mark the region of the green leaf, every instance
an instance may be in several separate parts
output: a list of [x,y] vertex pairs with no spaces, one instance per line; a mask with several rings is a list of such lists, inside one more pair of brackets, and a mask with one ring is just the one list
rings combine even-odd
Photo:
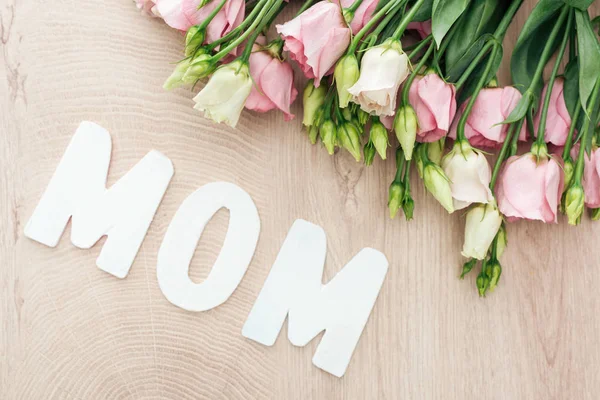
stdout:
[[452,26],[465,10],[469,4],[471,0],[434,0],[432,11],[432,30],[433,36],[439,48],[441,42]]
[[412,21],[418,22],[422,22],[427,21],[432,19],[432,12],[434,0],[426,0],[421,6],[412,19]]
[[563,0],[565,4],[567,4],[573,7],[583,11],[587,10],[590,5],[595,1],[593,0]]
[[[473,93],[484,72],[492,53],[488,53],[478,65],[469,77],[462,89],[457,100],[459,104],[467,100]],[[490,82],[495,76],[501,64],[503,56],[503,51],[502,46],[499,46],[493,64],[492,68],[485,80],[486,84]]]
[[473,44],[480,40],[481,36],[487,33],[493,33],[501,20],[507,8],[508,2],[501,0],[481,0],[472,2],[461,16],[453,30],[452,38],[448,37],[444,40],[450,40],[444,54],[448,72],[461,59],[462,59]]
[[[551,31],[555,24],[557,15],[559,11],[564,4],[562,0],[540,0],[529,16],[520,34],[512,54],[511,63],[511,70],[512,80],[515,87],[523,93],[531,86],[534,74]],[[541,92],[542,86],[541,81],[534,89],[532,94],[537,98]],[[555,47],[560,43],[557,39],[552,45]]]
[[526,91],[511,113],[506,120],[501,123],[507,124],[512,123],[519,121],[525,117],[532,104],[534,104],[535,96],[531,91]]
[[576,10],[575,14],[577,30],[579,73],[579,91],[580,101],[584,110],[587,112],[586,106],[589,98],[593,90],[600,75],[600,45],[596,36],[592,29],[591,23],[588,12]]
[[574,116],[575,110],[577,105],[579,101],[579,78],[578,61],[576,57],[574,60],[568,63],[565,69],[564,76],[565,81],[564,86],[563,95],[565,102],[567,108],[572,119]]
[[487,40],[490,40],[493,36],[490,34],[485,34],[477,39],[460,58],[453,65],[447,62],[446,67],[446,80],[450,82],[454,82],[458,81],[464,72],[469,66],[473,60],[481,50],[484,46]]

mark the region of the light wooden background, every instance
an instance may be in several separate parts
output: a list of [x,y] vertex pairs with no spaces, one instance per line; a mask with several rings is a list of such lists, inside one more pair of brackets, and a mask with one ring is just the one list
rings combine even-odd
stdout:
[[[141,17],[131,1],[1,0],[0,9],[0,399],[191,399],[202,398],[341,399],[597,399],[600,388],[600,271],[598,239],[600,225],[586,221],[578,228],[530,223],[509,225],[509,249],[503,259],[504,271],[499,289],[486,299],[478,298],[472,277],[458,281],[464,215],[448,215],[415,184],[416,209],[414,222],[387,219],[386,191],[393,174],[392,163],[377,162],[367,169],[343,153],[330,158],[320,146],[310,146],[298,119],[287,125],[279,114],[259,115],[245,111],[237,130],[210,123],[193,110],[190,91],[164,92],[161,86],[181,52],[183,38],[157,20]],[[291,223],[301,217],[323,226],[328,236],[329,251],[324,280],[329,280],[358,250],[369,245],[384,252],[391,262],[389,273],[345,377],[338,380],[310,364],[319,337],[304,348],[295,348],[286,340],[286,327],[272,349],[242,338],[241,329]],[[77,126],[83,119],[97,122],[111,131],[114,145],[108,184],[112,184],[152,148],[167,154],[177,171],[128,277],[121,281],[94,267],[101,244],[86,252],[69,244],[69,229],[55,250],[25,239],[23,229]],[[202,184],[219,180],[233,181],[252,194],[261,215],[262,231],[255,258],[239,288],[225,304],[209,312],[188,313],[168,303],[158,288],[155,271],[157,250],[170,221],[182,200]],[[224,237],[228,215],[222,211],[211,221],[192,262],[191,275],[198,282],[207,275]],[[526,1],[515,24],[521,26],[534,1]],[[507,37],[506,55],[516,35],[514,26]]]

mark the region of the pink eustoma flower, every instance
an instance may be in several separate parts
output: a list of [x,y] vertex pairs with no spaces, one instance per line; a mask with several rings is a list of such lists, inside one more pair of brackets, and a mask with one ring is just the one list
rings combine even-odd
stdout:
[[547,223],[552,222],[557,222],[557,210],[563,190],[563,176],[561,165],[553,158],[537,160],[533,154],[528,153],[522,156],[513,156],[506,161],[496,186],[496,192],[499,209],[509,220],[518,219],[540,220]]
[[157,16],[155,10],[155,1],[151,0],[134,0],[138,9],[144,14],[155,17]]
[[455,90],[454,86],[443,81],[437,74],[432,73],[424,76],[418,76],[413,82],[409,90],[409,101],[417,115],[418,121],[417,142],[431,142],[439,140],[447,134],[456,112]]
[[298,92],[294,86],[293,70],[289,63],[280,60],[272,55],[267,51],[261,51],[259,47],[255,45],[255,51],[251,54],[249,62],[250,66],[250,74],[254,80],[254,85],[245,105],[246,108],[252,110],[260,112],[265,112],[277,108],[283,112],[285,120],[288,121],[295,117],[290,111],[290,106],[294,101],[297,96]]
[[[571,118],[564,99],[564,78],[557,78],[552,89],[547,116],[545,133],[544,138],[547,143],[551,143],[558,146],[564,146],[571,126]],[[538,111],[534,119],[534,123],[536,135],[538,130],[541,116],[541,108],[548,89],[547,83],[541,95],[541,103]]]
[[[486,88],[482,89],[476,99],[475,103],[466,123],[465,130],[465,135],[471,144],[476,147],[483,147],[494,148],[499,146],[505,139],[509,128],[509,124],[501,124],[510,114],[517,104],[522,96],[519,91],[510,86],[500,88]],[[467,103],[460,106],[460,110],[453,123],[449,136],[456,139],[456,131],[458,122]],[[518,140],[526,141],[526,128],[523,126]]]
[[276,27],[278,32],[285,41],[284,49],[290,53],[290,57],[299,64],[306,77],[315,79],[316,87],[322,77],[331,73],[336,62],[343,54],[350,43],[351,31],[344,20],[339,5],[328,1],[320,1],[292,20]]
[[410,22],[407,27],[408,30],[413,30],[417,32],[421,38],[422,39],[426,38],[428,36],[432,33],[432,27],[431,20],[427,20],[429,21],[419,22]]
[[[582,183],[585,195],[585,205],[590,208],[600,208],[600,148],[597,148],[591,151],[590,157],[586,153],[584,156],[584,171],[582,179]],[[579,149],[579,143],[571,151],[571,157],[576,161],[578,157]]]
[[[179,30],[186,31],[192,26],[200,23],[206,19],[219,5],[221,1],[215,0],[198,9],[201,0],[155,0],[156,4],[156,9],[161,16],[169,26]],[[228,33],[243,21],[245,13],[245,4],[244,0],[228,0],[222,8],[208,25],[206,33],[206,42],[209,43],[215,41]]]

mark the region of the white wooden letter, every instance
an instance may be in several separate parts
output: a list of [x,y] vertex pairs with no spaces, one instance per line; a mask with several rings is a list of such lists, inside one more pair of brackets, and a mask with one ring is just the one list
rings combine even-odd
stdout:
[[[159,286],[167,299],[175,305],[189,311],[203,311],[211,309],[225,302],[236,289],[243,277],[254,254],[260,231],[260,221],[257,209],[251,197],[243,190],[234,184],[223,182],[214,182],[203,186],[186,198],[176,213],[168,228],[158,253],[157,272]],[[212,269],[205,281],[198,284],[193,282],[189,276],[189,266],[195,250],[206,225],[217,211],[224,207],[230,210],[228,230],[222,248]]]
[[258,297],[242,330],[243,336],[268,346],[273,345],[288,315],[288,338],[293,345],[304,346],[325,329],[325,333],[313,357],[313,364],[338,377],[343,376],[378,295],[388,269],[388,261],[382,253],[371,248],[364,248],[326,285],[321,284],[326,254],[326,235],[321,227],[303,220],[296,220],[292,226]]
[[151,150],[126,174],[110,188],[105,189],[111,153],[111,137],[105,129],[91,122],[82,122],[75,133],[35,211],[25,227],[25,236],[51,247],[56,246],[70,218],[72,217],[71,242],[79,248],[90,248],[104,235],[108,236],[96,263],[99,268],[119,278],[124,278],[129,270],[171,179],[174,173],[171,161],[158,151]]

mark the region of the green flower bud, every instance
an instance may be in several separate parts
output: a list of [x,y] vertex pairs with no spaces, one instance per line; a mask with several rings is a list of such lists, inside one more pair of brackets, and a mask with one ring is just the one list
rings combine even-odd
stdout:
[[365,145],[363,150],[364,156],[364,161],[365,165],[369,166],[372,165],[376,151],[372,141],[370,139]]
[[497,77],[494,77],[488,82],[487,87],[490,88],[494,88],[498,87],[498,81]]
[[329,154],[332,155],[334,154],[335,147],[337,140],[337,134],[336,127],[334,123],[331,119],[326,119],[323,123],[320,128],[319,132],[321,139]]
[[546,160],[549,156],[547,147],[546,143],[543,143],[539,144],[535,141],[532,145],[531,149],[531,153],[535,156],[538,161],[541,160]]
[[394,181],[390,186],[389,191],[388,202],[388,206],[390,214],[390,218],[394,219],[396,215],[402,204],[401,205],[404,195],[404,187],[401,182]]
[[217,63],[213,60],[211,54],[201,53],[192,60],[190,65],[183,77],[183,81],[186,83],[193,84],[199,80],[210,75],[215,71],[217,67]]
[[450,214],[454,211],[452,194],[449,180],[440,166],[432,163],[429,163],[425,165],[423,173],[425,186],[427,189]]
[[195,25],[190,27],[186,35],[185,40],[185,56],[188,57],[193,55],[196,51],[203,43],[205,39],[206,32],[204,29],[200,29],[200,25]]
[[346,121],[351,121],[353,120],[353,116],[351,111],[349,108],[345,108],[341,110],[342,115]]
[[476,280],[476,284],[480,297],[485,297],[485,294],[488,288],[490,280],[485,274],[482,269]]
[[277,37],[279,38],[273,40],[268,44],[264,47],[264,50],[268,52],[272,57],[280,60],[284,60],[282,55],[284,43],[283,39],[280,38],[282,37]]
[[595,208],[597,209],[592,209],[592,211],[591,216],[593,221],[597,221],[600,220],[600,208]]
[[497,234],[496,243],[496,256],[497,258],[501,258],[506,248],[507,244],[507,239],[506,228],[504,223],[502,223],[500,228]]
[[396,135],[404,151],[406,161],[411,159],[416,139],[416,136],[418,127],[416,114],[413,108],[409,105],[408,105],[398,109],[394,123],[394,127]]
[[478,260],[476,259],[469,259],[463,266],[462,271],[460,277],[460,279],[464,279],[464,278],[474,267],[477,263]]
[[488,273],[489,279],[488,289],[492,292],[493,292],[495,288],[496,288],[500,278],[502,271],[501,265],[499,264],[497,260],[492,260],[494,261],[489,261],[487,267],[488,268],[490,272]]
[[378,121],[374,121],[371,126],[370,135],[370,141],[372,141],[375,148],[382,159],[385,160],[386,158],[387,147],[389,146],[388,135],[387,129],[385,127],[382,123]]
[[308,82],[304,90],[303,95],[303,106],[304,110],[303,123],[304,126],[309,126],[313,125],[317,111],[320,107],[324,104],[327,90],[327,88],[322,84],[318,87],[314,87],[314,80],[310,79]]
[[574,169],[574,163],[571,157],[569,156],[568,158],[564,160],[564,164],[563,168],[564,172],[564,183],[565,191],[569,188],[573,177]]
[[309,128],[309,139],[312,145],[316,144],[316,142],[318,135],[319,130],[318,125],[311,125]]
[[583,188],[580,183],[575,183],[567,190],[566,197],[566,212],[568,219],[568,223],[571,225],[577,225],[580,221],[584,208],[585,195]]
[[354,53],[348,54],[342,57],[335,66],[334,75],[339,101],[339,108],[346,108],[350,101],[351,95],[347,90],[357,82],[360,74],[358,61]]
[[402,203],[402,208],[405,215],[406,220],[408,221],[412,220],[413,216],[414,208],[414,201],[410,195],[410,192],[406,192],[404,196],[404,199]]
[[355,13],[348,8],[344,8],[342,11],[342,14],[346,23],[349,24],[351,23],[354,17]]
[[338,137],[342,146],[352,154],[357,162],[361,160],[361,149],[360,130],[354,123],[350,122],[344,122],[338,129]]
[[435,142],[427,143],[427,154],[430,161],[434,163],[439,165],[441,161],[444,152],[445,140],[445,136],[443,138]]
[[420,178],[423,179],[424,162],[422,156],[418,150],[416,153],[415,151],[415,165],[416,163],[418,173]]
[[186,72],[190,65],[190,59],[184,59],[178,63],[175,69],[172,73],[163,84],[163,89],[169,90],[180,86],[184,84],[183,79]]

